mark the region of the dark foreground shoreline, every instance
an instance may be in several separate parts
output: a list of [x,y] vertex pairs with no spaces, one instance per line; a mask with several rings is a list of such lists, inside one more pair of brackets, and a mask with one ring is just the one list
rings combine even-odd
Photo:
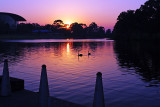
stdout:
[[[37,107],[41,106],[39,104],[39,95],[38,93],[27,90],[22,90],[20,91],[19,91],[12,93],[12,95],[8,97],[1,97],[0,95],[0,106],[3,107]],[[53,107],[85,107],[85,106],[77,104],[63,100],[57,98],[51,97],[49,97],[49,105]]]

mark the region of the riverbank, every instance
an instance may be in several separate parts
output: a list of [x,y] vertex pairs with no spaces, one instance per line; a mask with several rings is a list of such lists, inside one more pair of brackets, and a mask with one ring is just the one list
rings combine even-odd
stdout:
[[31,39],[55,39],[60,38],[58,39],[63,39],[68,38],[66,36],[58,34],[59,35],[47,34],[35,34],[29,33],[27,34],[1,34],[0,36],[0,40],[9,40],[7,39],[11,40],[15,40],[16,38],[16,40]]
[[159,41],[160,39],[160,33],[155,33],[157,34],[152,33],[154,34],[144,33],[133,33],[127,34],[129,33],[125,34],[121,33],[123,34],[112,34],[111,38],[112,36],[112,39],[119,41],[122,41],[120,40],[125,41],[123,40],[128,41]]
[[104,36],[94,37],[96,36],[75,36],[71,35],[57,34],[35,34],[30,33],[28,34],[0,34],[0,40],[24,40],[28,39],[26,40],[41,39],[97,39],[104,38]]

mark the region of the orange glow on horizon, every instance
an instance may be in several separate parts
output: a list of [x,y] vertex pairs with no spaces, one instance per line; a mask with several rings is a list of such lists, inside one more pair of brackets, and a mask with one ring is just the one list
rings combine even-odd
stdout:
[[70,25],[67,25],[66,28],[69,29],[70,27]]
[[66,21],[65,25],[66,24],[67,24],[66,28],[69,29],[71,24],[71,22],[70,21]]

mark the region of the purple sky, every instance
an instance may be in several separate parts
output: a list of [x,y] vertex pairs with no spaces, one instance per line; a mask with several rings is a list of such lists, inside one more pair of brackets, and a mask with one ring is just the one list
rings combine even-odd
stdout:
[[21,15],[22,16],[26,19],[28,23],[38,23],[42,25],[48,24],[52,24],[54,20],[60,19],[64,21],[64,23],[71,23],[75,22],[84,23],[88,25],[92,22],[96,22],[99,26],[103,26],[108,29],[108,27],[112,29],[116,22],[116,20],[119,14],[123,11],[129,10],[130,9],[134,9],[134,10],[138,8],[148,0],[0,0],[0,11],[3,12],[9,12]]

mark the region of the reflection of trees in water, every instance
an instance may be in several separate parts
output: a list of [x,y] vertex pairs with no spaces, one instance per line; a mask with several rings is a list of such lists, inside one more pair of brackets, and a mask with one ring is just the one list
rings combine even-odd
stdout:
[[[147,82],[151,82],[152,84],[152,85],[157,83],[157,81],[159,85],[160,81],[160,61],[159,63],[160,55],[160,44],[151,42],[150,41],[144,42],[126,42],[122,41],[124,42],[116,42],[114,48],[117,58],[118,61],[120,66],[123,67],[129,68],[134,67],[134,68],[136,72],[137,73],[143,77],[143,81],[144,80]],[[152,83],[154,79],[155,81],[156,79],[155,83]]]
[[83,43],[81,42],[73,42],[72,48],[76,51],[81,51],[83,46]]
[[97,47],[102,48],[103,48],[103,47],[105,44],[105,42],[93,42],[89,43],[90,50],[91,49],[94,53],[96,51]]
[[[9,59],[10,63],[12,63],[14,64],[18,62],[23,61],[26,56],[26,53],[32,54],[35,53],[33,54],[38,54],[43,51],[48,52],[54,52],[52,53],[56,56],[60,56],[62,55],[62,51],[67,48],[67,42],[55,42],[53,43],[0,43],[0,63],[2,63],[5,58]],[[96,51],[96,50],[98,46],[100,48],[104,46],[104,42],[69,42],[70,46],[70,49],[74,49],[72,50],[77,53],[78,50],[80,50],[80,51],[84,49],[86,49],[88,48],[89,50]]]
[[96,51],[97,47],[100,48],[102,48],[105,44],[105,42],[73,42],[72,47],[75,51],[79,51],[78,50],[80,51],[84,49],[82,48],[89,48],[90,51],[91,49],[94,53]]
[[43,44],[37,43],[39,44],[29,43],[0,43],[0,58],[1,56],[0,63],[1,63],[5,60],[3,59],[8,59],[10,63],[14,64],[21,61],[25,58],[26,53],[31,52],[38,52],[38,51],[40,48],[41,47],[45,46],[45,48],[48,48],[48,45],[47,44]]
[[[0,43],[0,55],[1,59],[0,57],[0,62],[1,64],[4,60],[5,59],[9,59],[10,62],[13,63],[18,61],[21,60],[21,56],[24,56],[25,52],[24,54],[24,49],[26,48],[20,48],[24,46],[21,44],[21,45],[18,43],[12,44],[14,43]],[[22,51],[19,51],[20,50]]]
[[89,43],[89,46],[92,51],[94,51],[98,48],[97,47],[98,44],[94,42],[90,42],[92,43]]

